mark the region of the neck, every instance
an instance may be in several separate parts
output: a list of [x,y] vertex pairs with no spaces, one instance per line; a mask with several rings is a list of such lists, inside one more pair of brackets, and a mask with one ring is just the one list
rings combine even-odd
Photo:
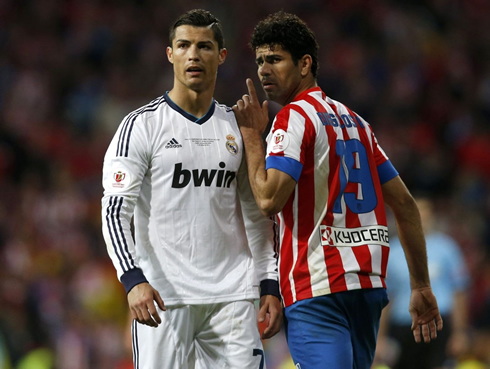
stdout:
[[284,106],[288,104],[292,101],[300,94],[305,91],[318,86],[315,78],[304,78],[298,86],[291,94],[291,95],[286,98],[284,103],[280,105]]
[[214,89],[208,89],[204,91],[198,91],[192,90],[186,87],[183,88],[178,85],[174,85],[173,89],[168,93],[169,96],[175,104],[188,113],[193,115],[198,118],[200,118],[206,114],[212,102],[213,98],[213,93]]

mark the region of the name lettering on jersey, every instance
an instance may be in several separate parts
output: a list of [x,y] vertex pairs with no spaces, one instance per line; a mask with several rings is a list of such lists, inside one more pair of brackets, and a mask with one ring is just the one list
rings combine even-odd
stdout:
[[344,114],[340,115],[341,121],[339,124],[339,119],[335,114],[331,114],[326,112],[316,112],[323,125],[326,126],[338,127],[343,128],[347,127],[347,128],[360,126],[358,127],[363,128],[365,127],[357,116],[353,117],[350,115]]
[[[172,188],[183,188],[187,186],[191,183],[191,179],[194,187],[199,187],[203,185],[210,188],[213,184],[217,187],[224,187],[229,188],[237,173],[233,171],[226,171],[223,169],[210,169],[212,170],[204,169],[201,170],[195,169],[190,170],[182,168],[182,163],[175,163],[172,184]],[[219,166],[221,168],[225,168],[226,164],[220,161]]]
[[182,148],[182,145],[174,138],[173,138],[165,145],[165,149],[176,148]]
[[286,150],[289,145],[289,137],[287,132],[281,129],[277,129],[273,134],[272,138],[269,143],[270,147],[269,151],[273,153],[278,153]]
[[227,149],[232,155],[236,155],[238,152],[238,146],[235,141],[235,137],[233,135],[229,134],[226,137],[227,141],[226,142],[226,147]]
[[389,246],[389,237],[388,228],[385,226],[372,226],[352,228],[343,228],[320,225],[321,242],[323,246],[348,247],[362,246],[368,244],[377,244],[387,246]]

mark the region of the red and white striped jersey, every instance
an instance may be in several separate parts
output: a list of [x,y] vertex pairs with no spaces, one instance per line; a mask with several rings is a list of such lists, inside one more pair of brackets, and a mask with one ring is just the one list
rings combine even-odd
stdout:
[[279,264],[280,284],[285,306],[289,306],[296,301],[327,294],[354,289],[384,287],[389,250],[388,230],[381,185],[398,174],[379,145],[369,124],[346,106],[327,97],[318,86],[301,93],[278,113],[268,137],[266,169],[275,168],[291,175],[297,182],[295,189],[279,215],[281,246]]

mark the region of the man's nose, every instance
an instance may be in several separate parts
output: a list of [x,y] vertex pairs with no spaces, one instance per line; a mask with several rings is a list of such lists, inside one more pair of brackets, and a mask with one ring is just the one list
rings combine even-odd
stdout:
[[189,55],[188,53],[189,60],[199,60],[199,50],[197,46],[195,45],[191,45],[189,49]]
[[268,63],[263,63],[259,68],[258,73],[259,71],[259,75],[264,76],[270,75],[271,71],[269,66]]

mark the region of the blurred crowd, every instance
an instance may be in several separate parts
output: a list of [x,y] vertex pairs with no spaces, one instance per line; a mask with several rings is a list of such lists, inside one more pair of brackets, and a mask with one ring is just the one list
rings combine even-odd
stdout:
[[[172,88],[173,74],[165,55],[169,26],[178,15],[192,8],[206,8],[222,20],[229,57],[219,70],[215,99],[230,106],[246,92],[245,78],[256,76],[254,57],[247,44],[254,25],[265,16],[280,9],[300,15],[315,32],[320,46],[319,84],[331,98],[342,101],[372,124],[381,144],[412,192],[424,194],[434,201],[439,227],[458,241],[470,275],[469,306],[471,348],[457,360],[490,364],[490,129],[490,2],[485,0],[415,0],[411,1],[367,0],[322,1],[318,0],[255,0],[239,1],[183,0],[171,3],[159,0],[0,0],[0,369],[56,368],[61,369],[124,369],[132,367],[125,295],[106,252],[100,228],[101,170],[104,153],[122,117]],[[282,336],[266,344],[270,369],[286,367],[287,351]]]

